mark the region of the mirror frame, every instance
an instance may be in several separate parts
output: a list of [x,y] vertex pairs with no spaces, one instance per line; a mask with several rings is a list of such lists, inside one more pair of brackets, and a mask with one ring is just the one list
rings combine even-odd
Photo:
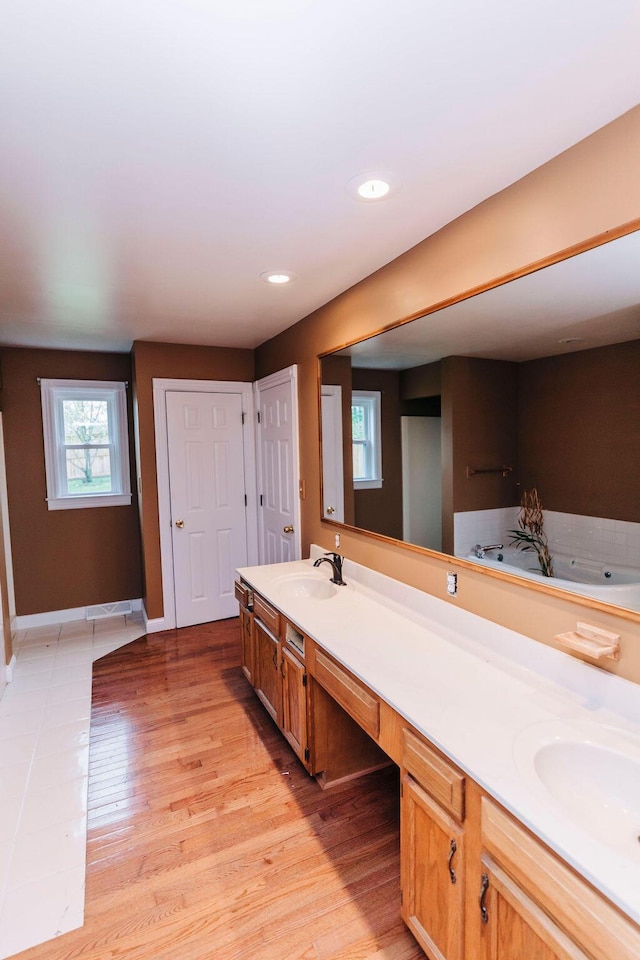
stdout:
[[504,582],[526,590],[544,594],[610,615],[615,615],[634,622],[640,622],[640,612],[576,593],[542,582],[534,581],[477,564],[470,560],[410,543],[349,524],[328,519],[323,516],[322,506],[324,502],[323,477],[323,458],[321,403],[322,375],[322,360],[358,343],[365,341],[461,302],[511,282],[640,230],[640,217],[618,227],[594,236],[525,266],[438,302],[424,309],[382,327],[364,337],[360,336],[345,342],[317,356],[317,389],[319,448],[320,523],[338,532],[345,531],[410,551],[429,558],[453,564],[462,569]]

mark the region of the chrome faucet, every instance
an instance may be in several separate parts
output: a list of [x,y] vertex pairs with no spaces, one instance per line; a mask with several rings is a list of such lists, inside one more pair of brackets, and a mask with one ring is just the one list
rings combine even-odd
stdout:
[[331,582],[337,585],[346,585],[346,584],[342,577],[342,567],[343,559],[338,553],[327,553],[316,560],[312,566],[317,567],[323,562],[326,562],[330,564],[333,571],[333,575],[330,579]]
[[495,544],[482,546],[481,544],[476,544],[472,549],[472,551],[477,558],[481,559],[485,558],[487,552],[493,550],[501,550],[504,548],[503,544]]

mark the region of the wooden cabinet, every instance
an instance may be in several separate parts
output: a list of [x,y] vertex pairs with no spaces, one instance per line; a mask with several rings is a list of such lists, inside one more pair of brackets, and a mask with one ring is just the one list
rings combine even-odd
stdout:
[[430,960],[640,960],[640,928],[505,811],[403,719],[400,714],[316,642],[303,634],[263,597],[254,595],[252,615],[246,589],[239,583],[237,593],[241,609],[243,667],[258,696],[306,768],[324,788],[388,764],[390,755],[401,767],[401,855],[402,917]]
[[255,659],[254,644],[254,620],[253,613],[247,608],[240,606],[241,653],[241,662],[243,671],[249,682],[253,685],[254,679],[254,663]]
[[239,613],[241,636],[241,663],[243,671],[250,683],[254,685],[255,661],[254,636],[253,593],[241,580],[236,580],[234,586],[235,596],[239,603]]
[[483,908],[489,925],[484,936],[484,960],[508,960],[521,957],[525,960],[591,960],[588,956],[573,943],[553,920],[506,874],[488,859],[483,861]]
[[321,650],[317,648],[315,658],[314,677],[340,706],[346,710],[371,737],[378,738],[380,731],[380,701],[367,687],[344,668]]
[[277,724],[281,727],[282,709],[282,680],[279,667],[280,647],[279,639],[268,631],[259,619],[255,619],[254,623],[255,645],[255,673],[254,684],[256,692],[268,713]]
[[291,651],[285,644],[281,646],[280,662],[282,679],[282,699],[283,703],[282,720],[282,732],[300,760],[308,766],[310,757],[310,752],[308,744],[308,716],[307,675],[305,666]]
[[483,797],[481,807],[482,874],[480,906],[482,910],[482,960],[615,960],[637,960],[640,955],[640,930],[587,883],[488,797]]
[[307,673],[304,661],[305,637],[263,598],[256,594],[254,598],[254,622],[253,626],[254,660],[253,684],[257,694],[270,716],[279,727],[301,762],[311,772],[311,752],[309,746],[309,711]]
[[401,810],[401,875],[403,920],[432,960],[464,960],[465,952],[465,840],[462,822],[464,815],[464,777],[410,731],[404,730],[404,741]]
[[403,919],[431,960],[638,960],[640,956],[640,929],[604,897],[472,782],[413,732],[405,729],[401,809],[401,870]]

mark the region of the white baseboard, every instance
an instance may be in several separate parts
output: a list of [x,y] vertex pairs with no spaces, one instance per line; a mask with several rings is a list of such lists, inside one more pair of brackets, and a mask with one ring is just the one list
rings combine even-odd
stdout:
[[9,683],[10,683],[13,678],[13,672],[15,668],[16,660],[15,654],[7,665],[0,663],[0,695],[2,694],[4,686]]
[[176,628],[174,624],[169,623],[167,617],[149,619],[143,601],[141,607],[146,633],[150,634]]
[[5,668],[5,673],[7,682],[10,682],[13,678],[13,673],[15,669],[16,663],[16,658],[14,653],[9,663]]
[[[16,616],[15,621],[15,631],[30,629],[37,627],[82,620],[86,620],[87,610],[87,606],[80,607],[29,615]],[[141,599],[130,600],[133,611],[141,611],[143,608]]]

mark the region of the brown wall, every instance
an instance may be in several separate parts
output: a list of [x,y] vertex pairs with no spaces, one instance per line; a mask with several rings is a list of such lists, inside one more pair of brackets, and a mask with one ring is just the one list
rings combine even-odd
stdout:
[[[457,512],[497,508],[517,505],[519,498],[517,483],[518,364],[500,361],[460,357],[447,357],[442,362],[442,407],[443,471],[447,478],[443,485],[443,548],[446,553],[453,553],[453,515]],[[498,472],[467,477],[467,467],[478,469],[494,469],[505,465],[513,467],[513,473],[505,478]]]
[[441,361],[434,362],[407,369],[401,372],[401,396],[406,400],[440,396],[442,391],[442,366]]
[[546,509],[640,523],[640,340],[520,364],[520,476],[524,488],[536,485]]
[[131,507],[111,507],[51,511],[47,510],[41,402],[37,377],[131,381],[130,358],[121,354],[16,349],[2,350],[3,399],[7,481],[17,615],[54,611],[99,603],[139,598],[141,594],[140,545],[135,492]]
[[[142,534],[142,547],[145,609],[150,619],[160,618],[163,614],[156,464],[152,378],[165,378],[252,382],[254,378],[254,351],[248,350],[136,341],[133,346],[133,366],[135,390],[136,447],[140,489],[140,519]],[[314,405],[317,423],[317,399]]]
[[[640,106],[464,215],[256,351],[257,374],[261,377],[292,363],[298,363],[301,407],[308,418],[300,439],[301,475],[306,482],[306,498],[302,505],[303,544],[314,542],[331,549],[335,527],[321,521],[317,408],[317,356],[367,336],[403,318],[417,316],[443,301],[526,269],[569,248],[640,218],[640,179],[637,175],[637,158],[640,154]],[[445,573],[451,568],[459,571],[459,591],[454,603],[550,644],[557,633],[575,629],[576,620],[587,618],[583,603],[489,576],[461,561],[418,552],[402,544],[378,541],[360,533],[342,530],[342,550],[346,556],[447,600]],[[587,611],[589,621],[623,633],[623,656],[611,669],[640,680],[640,617],[596,608]]]
[[400,397],[400,374],[394,371],[360,369],[354,368],[353,373],[353,389],[381,391],[381,434],[383,483],[381,488],[355,490],[355,525],[366,530],[373,530],[386,536],[401,539],[403,530],[401,440],[401,421],[402,405]]

